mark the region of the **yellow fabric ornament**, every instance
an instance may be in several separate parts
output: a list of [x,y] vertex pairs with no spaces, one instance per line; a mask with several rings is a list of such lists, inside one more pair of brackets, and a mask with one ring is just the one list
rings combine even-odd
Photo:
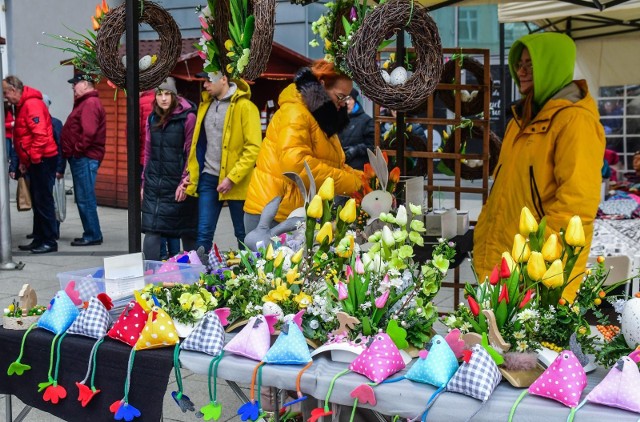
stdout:
[[173,346],[178,343],[179,337],[175,327],[171,318],[164,310],[156,306],[149,315],[146,323],[134,348],[137,351],[142,350],[159,348]]

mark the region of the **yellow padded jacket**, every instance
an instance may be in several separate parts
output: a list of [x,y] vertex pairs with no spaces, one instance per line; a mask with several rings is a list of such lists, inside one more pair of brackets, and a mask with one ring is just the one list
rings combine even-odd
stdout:
[[[235,184],[227,194],[219,193],[220,200],[244,200],[259,151],[262,139],[261,125],[259,112],[255,104],[250,100],[251,94],[250,88],[244,80],[233,80],[237,88],[232,96],[225,116],[222,139],[222,148],[219,180],[222,181],[226,176]],[[204,165],[204,158],[206,151],[207,141],[203,125],[205,116],[214,99],[205,90],[198,108],[197,115],[188,162],[188,171],[191,183],[186,190],[186,195],[197,196],[197,184]]]
[[280,223],[295,209],[304,205],[304,200],[295,183],[282,174],[286,172],[294,172],[300,175],[308,188],[308,178],[304,169],[304,162],[308,162],[318,188],[327,177],[332,177],[335,184],[335,194],[349,195],[361,187],[361,172],[352,168],[345,164],[345,156],[337,134],[329,137],[323,132],[318,123],[306,106],[295,84],[291,83],[279,96],[279,109],[274,115],[268,127],[256,164],[245,202],[244,211],[250,214],[259,215],[267,203],[277,196],[283,197],[275,219]]
[[[479,280],[483,280],[500,261],[501,254],[512,249],[514,236],[519,230],[519,218],[522,207],[527,206],[539,222],[546,215],[548,235],[566,227],[572,215],[580,215],[585,232],[586,246],[574,268],[571,278],[584,271],[590,248],[593,231],[593,221],[596,215],[600,199],[601,175],[605,144],[605,138],[596,104],[589,93],[585,80],[574,81],[562,89],[546,102],[530,124],[520,133],[520,120],[514,107],[514,118],[507,126],[498,163],[493,175],[494,181],[490,195],[479,216],[474,235],[474,248],[473,261]],[[563,296],[572,302],[581,280],[579,276],[565,290]]]

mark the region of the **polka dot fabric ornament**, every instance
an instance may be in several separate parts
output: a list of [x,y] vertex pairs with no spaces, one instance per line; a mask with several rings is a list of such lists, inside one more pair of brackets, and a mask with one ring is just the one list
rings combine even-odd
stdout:
[[477,344],[470,351],[466,351],[462,354],[464,360],[447,385],[447,391],[460,393],[485,402],[489,397],[501,380],[502,376],[495,362],[488,353],[481,345]]
[[158,307],[154,307],[149,315],[146,323],[134,347],[136,351],[173,346],[179,342],[179,337],[171,318],[165,311]]
[[529,387],[528,392],[531,394],[555,400],[560,402],[570,407],[574,407],[578,405],[582,392],[587,385],[587,378],[583,367],[572,351],[564,350],[535,382]]
[[422,351],[418,360],[412,366],[406,374],[406,378],[413,381],[429,384],[438,387],[445,387],[458,368],[458,362],[456,356],[444,338],[439,335],[435,335],[431,341],[431,346],[429,351]]
[[132,347],[136,344],[146,323],[148,314],[141,306],[141,305],[133,299],[125,308],[114,325],[109,331],[107,335],[112,338],[123,342]]
[[59,290],[51,301],[49,306],[37,323],[39,328],[43,328],[56,334],[61,334],[67,330],[78,316],[80,312],[65,291]]
[[375,383],[380,383],[390,376],[403,369],[405,364],[399,350],[389,336],[385,333],[378,333],[369,347],[350,364],[349,369],[365,376]]
[[602,381],[587,395],[586,400],[590,402],[623,409],[634,412],[640,413],[640,373],[637,365],[630,357],[626,356],[621,358]]
[[295,322],[289,320],[286,330],[282,330],[280,334],[265,356],[263,362],[270,364],[288,364],[295,365],[308,363],[312,361],[308,346],[301,330]]

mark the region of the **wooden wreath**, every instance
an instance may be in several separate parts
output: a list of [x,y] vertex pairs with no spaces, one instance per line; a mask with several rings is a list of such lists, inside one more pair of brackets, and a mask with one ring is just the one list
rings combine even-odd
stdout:
[[[443,67],[441,40],[435,23],[425,8],[418,4],[407,0],[391,0],[378,6],[364,18],[363,23],[353,35],[351,40],[352,44],[347,53],[347,64],[352,71],[353,77],[365,96],[390,109],[404,112],[415,109],[431,95],[440,79]],[[405,30],[411,35],[416,55],[415,67],[412,74],[404,84],[393,86],[384,81],[376,57],[377,50],[382,41],[392,36],[396,30]]]
[[[248,64],[244,69],[241,75],[243,79],[253,80],[259,77],[265,71],[272,48],[273,38],[275,23],[275,14],[276,0],[250,0],[248,3],[248,13],[255,15],[255,28],[251,39],[250,50],[250,59]],[[224,44],[226,40],[230,38],[229,33],[229,23],[232,17],[229,0],[218,1],[217,9],[213,19],[216,31],[214,36],[217,44],[221,50],[220,58],[222,69],[226,69],[226,67],[230,62],[225,53]]]
[[[171,15],[164,9],[155,3],[148,1],[143,1],[143,10],[138,22],[149,24],[159,35],[161,46],[158,55],[157,62],[147,69],[140,72],[139,77],[139,87],[140,91],[156,88],[166,79],[174,68],[180,55],[182,46],[180,29]],[[119,50],[120,39],[125,31],[125,3],[109,12],[104,18],[96,40],[96,51],[99,64],[103,75],[120,88],[126,89],[126,70],[121,61]]]
[[[456,71],[456,62],[461,61],[461,68],[471,73],[477,81],[477,84],[482,84],[484,80],[484,66],[477,60],[469,56],[465,56],[457,59],[452,59],[445,63],[440,82],[444,84],[461,83],[460,81],[455,81]],[[478,91],[476,96],[467,101],[461,101],[461,115],[466,116],[478,114],[484,112],[484,96]],[[455,112],[455,95],[453,90],[439,90],[438,95],[448,109]],[[490,81],[490,86],[493,84]]]
[[[489,167],[489,174],[491,174],[497,164],[501,147],[501,141],[496,134],[490,131],[489,138],[490,136]],[[482,143],[484,132],[483,126],[474,126],[471,131],[467,128],[461,128],[461,147],[472,139]],[[483,166],[470,167],[462,161],[460,177],[466,180],[476,180],[482,178]],[[452,134],[443,147],[443,153],[458,153],[454,149],[455,142]],[[455,171],[455,159],[442,159],[443,164],[452,171]]]

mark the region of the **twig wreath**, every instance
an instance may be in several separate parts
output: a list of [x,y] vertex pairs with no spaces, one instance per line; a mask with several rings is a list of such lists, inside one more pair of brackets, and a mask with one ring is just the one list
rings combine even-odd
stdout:
[[[461,128],[460,150],[464,150],[470,141],[483,142],[484,126],[473,126],[472,129],[465,128]],[[491,174],[497,164],[501,147],[501,140],[494,132],[490,131],[489,156],[489,174]],[[482,178],[483,165],[472,167],[462,160],[460,176],[466,180],[476,180]],[[453,153],[460,152],[454,150],[455,142],[453,133],[444,144],[442,153]],[[452,171],[455,171],[455,159],[442,159],[443,164]]]
[[[402,111],[414,110],[432,94],[438,84],[443,67],[441,40],[435,23],[424,7],[410,0],[391,0],[376,7],[366,15],[362,24],[352,36],[351,45],[347,53],[347,62],[354,79],[362,89],[364,95],[375,102],[393,110]],[[376,52],[385,39],[392,37],[397,30],[405,30],[411,35],[416,55],[414,73],[402,84],[390,85],[383,78],[379,65],[376,61]]]
[[[248,80],[253,80],[259,77],[266,68],[272,47],[275,22],[275,14],[276,0],[244,0],[245,12],[247,16],[253,15],[254,25],[249,48],[250,56],[246,65],[238,72],[229,72],[228,65],[233,63],[227,54],[220,54],[221,67],[234,77],[241,77]],[[231,38],[229,27],[234,18],[232,8],[237,0],[224,0],[216,2],[216,9],[212,14],[211,20],[214,30],[214,40],[222,52],[222,47],[226,46]]]
[[[478,84],[482,84],[484,79],[484,66],[477,60],[472,57],[464,55],[453,55],[450,60],[445,63],[440,82],[444,84],[451,84],[462,83],[455,80],[456,72],[456,62],[459,62],[461,68],[471,73],[476,80]],[[484,99],[480,91],[474,91],[470,93],[463,91],[461,93],[461,115],[466,116],[478,114],[483,112]],[[455,94],[453,90],[439,90],[438,94],[445,105],[450,111],[455,111]]]
[[[148,1],[142,1],[142,11],[139,22],[149,24],[159,35],[161,46],[157,62],[152,66],[145,70],[140,71],[139,82],[140,91],[151,89],[160,85],[169,75],[175,66],[181,52],[181,32],[173,17],[164,9],[155,3]],[[103,75],[120,88],[126,89],[126,70],[122,63],[118,50],[121,37],[125,31],[125,3],[109,12],[104,18],[97,36],[96,45],[97,58]]]

